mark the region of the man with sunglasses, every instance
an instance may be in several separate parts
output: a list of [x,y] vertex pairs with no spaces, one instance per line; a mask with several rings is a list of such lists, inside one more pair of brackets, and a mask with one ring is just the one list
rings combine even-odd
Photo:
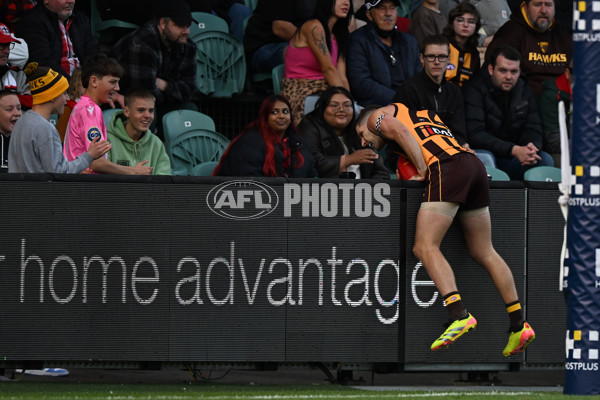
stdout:
[[[450,130],[460,145],[470,151],[469,145],[466,141],[466,127],[463,97],[460,87],[446,81],[445,75],[450,53],[449,42],[443,35],[433,35],[423,38],[420,58],[423,68],[421,72],[404,82],[396,93],[393,102],[403,104],[410,109],[417,111],[424,110],[430,110],[436,113]],[[395,158],[393,154],[388,154],[392,164],[388,165],[395,170]]]
[[32,104],[32,99],[30,90],[25,73],[18,68],[10,65],[9,60],[10,51],[14,48],[15,43],[22,43],[10,31],[6,25],[0,23],[0,90],[12,91],[17,95],[22,107],[31,108]]

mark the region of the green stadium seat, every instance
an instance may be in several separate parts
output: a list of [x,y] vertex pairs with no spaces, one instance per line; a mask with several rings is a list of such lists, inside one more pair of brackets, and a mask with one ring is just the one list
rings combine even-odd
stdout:
[[55,127],[57,126],[58,118],[59,120],[59,115],[55,114],[51,114],[50,117],[49,122]]
[[173,175],[192,175],[195,173],[200,173],[202,167],[198,167],[200,164],[208,162],[218,162],[229,144],[229,140],[222,135],[213,131],[199,129],[186,132],[177,136],[168,147],[167,153],[171,161],[172,171]]
[[244,0],[245,4],[250,10],[254,10],[255,9],[258,2],[258,0]]
[[101,33],[110,29],[116,28],[121,30],[120,34],[118,34],[115,38],[120,38],[123,34],[122,30],[129,30],[129,31],[137,29],[139,26],[135,24],[129,22],[123,21],[116,19],[102,20],[99,13],[98,9],[96,5],[96,0],[90,0],[90,24],[92,33],[95,37],[100,38],[107,35],[101,35]]
[[163,116],[163,130],[165,141],[165,147],[169,152],[168,148],[173,141],[179,136],[194,130],[201,130],[216,131],[215,124],[211,117],[198,111],[188,110],[174,110]]
[[245,82],[246,72],[246,65],[243,44],[236,38],[228,33],[212,31],[197,34],[193,39],[197,47],[197,82],[198,90],[202,93],[209,96],[219,98],[228,98],[243,91]]
[[103,110],[103,118],[107,129],[114,116],[117,112],[123,111],[123,110],[119,108],[114,108],[116,109],[109,109]]
[[495,156],[490,151],[481,149],[474,149],[475,152],[477,156],[482,162],[485,166],[488,166],[496,168]]
[[280,64],[273,69],[272,74],[273,88],[274,94],[280,94],[281,92],[281,87],[285,72],[285,66],[284,64]]
[[486,166],[486,170],[489,176],[490,175],[492,179],[492,181],[510,181],[510,176],[509,178],[508,174],[501,170],[494,167]]
[[197,176],[212,176],[212,174],[217,165],[218,165],[218,161],[208,161],[210,162],[206,162],[196,165],[192,170],[192,174],[190,175]]
[[524,176],[524,181],[538,181],[557,182],[561,182],[562,177],[561,175],[561,171],[559,168],[547,166],[537,166],[525,171]]
[[193,21],[190,27],[190,39],[195,42],[194,38],[198,35],[205,32],[214,31],[226,33],[229,33],[229,27],[227,22],[223,19],[216,15],[208,13],[200,12],[192,12],[192,19]]

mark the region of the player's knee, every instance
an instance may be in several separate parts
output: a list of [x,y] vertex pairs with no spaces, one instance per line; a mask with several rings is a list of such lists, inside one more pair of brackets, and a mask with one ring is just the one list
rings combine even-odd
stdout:
[[420,260],[424,259],[423,258],[427,253],[427,252],[424,245],[422,243],[416,242],[415,243],[413,246],[413,253],[416,258]]
[[493,248],[493,247],[482,249],[476,249],[478,250],[472,249],[470,250],[470,254],[473,259],[476,263],[480,265],[485,266],[491,263],[495,263],[497,254]]

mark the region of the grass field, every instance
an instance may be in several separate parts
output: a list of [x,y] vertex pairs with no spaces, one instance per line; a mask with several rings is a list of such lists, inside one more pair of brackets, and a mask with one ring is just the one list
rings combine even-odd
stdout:
[[468,390],[443,390],[438,388],[431,391],[411,392],[394,390],[384,391],[363,390],[345,386],[325,384],[321,385],[281,386],[225,385],[205,382],[173,384],[112,384],[25,382],[1,382],[0,387],[0,399],[45,399],[52,400],[73,399],[90,400],[94,399],[127,400],[147,399],[152,400],[178,400],[191,399],[214,400],[236,399],[263,400],[360,399],[372,400],[387,399],[463,399],[474,400],[478,399],[493,400],[535,399],[546,400],[561,399],[576,400],[590,399],[590,396],[564,396],[559,392],[513,391],[496,391],[492,388]]

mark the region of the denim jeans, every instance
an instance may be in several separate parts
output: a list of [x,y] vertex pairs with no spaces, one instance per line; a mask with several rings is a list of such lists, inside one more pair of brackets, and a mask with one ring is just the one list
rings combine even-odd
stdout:
[[284,63],[284,53],[288,43],[286,42],[280,42],[278,43],[273,43],[267,44],[258,49],[252,56],[250,63],[250,68],[253,73],[262,72],[271,72],[276,66]]
[[229,9],[227,13],[227,18],[229,26],[230,33],[243,43],[244,37],[244,28],[243,23],[245,19],[253,14],[251,10],[247,7],[239,3],[234,3]]

